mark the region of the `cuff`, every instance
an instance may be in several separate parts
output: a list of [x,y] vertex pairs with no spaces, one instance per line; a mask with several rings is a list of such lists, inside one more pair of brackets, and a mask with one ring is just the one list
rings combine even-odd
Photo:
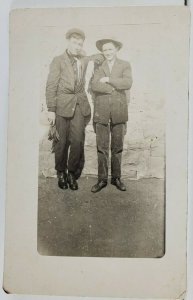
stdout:
[[54,107],[48,107],[48,111],[51,112],[56,112],[56,106],[52,106]]
[[111,93],[115,91],[115,87],[110,83],[110,81],[107,83],[106,83],[110,88],[111,90],[108,92]]
[[112,94],[115,89],[113,87],[108,93],[108,94]]
[[109,78],[109,82],[108,82],[111,86],[115,87],[116,83],[114,82],[116,81],[111,78]]

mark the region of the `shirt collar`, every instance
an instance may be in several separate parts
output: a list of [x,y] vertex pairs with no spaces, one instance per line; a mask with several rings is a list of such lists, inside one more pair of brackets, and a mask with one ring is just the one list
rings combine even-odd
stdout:
[[115,62],[116,58],[111,61],[109,63],[108,59],[107,62],[109,65],[113,65]]
[[68,49],[66,49],[66,52],[69,58],[73,63],[74,61],[75,63],[76,59],[80,59],[82,57],[78,55],[77,56],[70,53]]

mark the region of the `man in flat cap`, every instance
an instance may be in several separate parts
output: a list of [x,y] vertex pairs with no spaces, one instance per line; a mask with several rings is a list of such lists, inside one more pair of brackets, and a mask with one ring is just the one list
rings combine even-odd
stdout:
[[131,67],[128,61],[117,59],[117,52],[122,47],[121,43],[113,39],[103,39],[96,42],[96,47],[103,53],[105,60],[102,64],[96,71],[91,86],[92,90],[95,94],[94,107],[94,115],[93,119],[96,133],[96,137],[98,158],[98,182],[92,187],[91,191],[95,193],[99,191],[107,185],[108,179],[109,150],[109,146],[110,134],[111,136],[111,184],[115,185],[120,191],[126,191],[126,188],[124,184],[121,180],[121,161],[126,124],[128,120],[128,106],[127,91],[132,87],[132,78]]
[[61,55],[54,58],[51,64],[46,87],[46,99],[48,110],[48,118],[51,124],[55,125],[58,138],[54,145],[55,159],[55,169],[57,170],[58,186],[63,189],[67,189],[69,184],[70,189],[77,190],[78,186],[77,180],[81,174],[84,164],[84,151],[85,129],[86,124],[89,122],[91,112],[90,107],[85,90],[85,73],[87,65],[90,59],[96,60],[97,62],[101,60],[101,55],[96,55],[89,57],[84,57],[81,55],[85,36],[84,32],[79,29],[73,28],[66,33],[66,37],[68,44],[66,51]]

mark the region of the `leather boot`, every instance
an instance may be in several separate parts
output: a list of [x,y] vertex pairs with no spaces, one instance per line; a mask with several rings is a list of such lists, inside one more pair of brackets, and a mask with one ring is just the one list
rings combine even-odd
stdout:
[[58,186],[62,189],[68,189],[67,178],[65,172],[59,172],[58,170],[57,174],[58,180]]
[[122,182],[120,178],[112,178],[111,180],[111,184],[116,186],[118,190],[119,189],[121,191],[126,191],[126,187],[123,182]]
[[69,172],[68,175],[68,183],[71,190],[78,190],[78,184],[76,180],[76,178],[74,174]]
[[100,180],[96,183],[98,184],[96,184],[92,187],[91,192],[95,193],[100,191],[102,189],[107,186],[107,181],[101,180]]

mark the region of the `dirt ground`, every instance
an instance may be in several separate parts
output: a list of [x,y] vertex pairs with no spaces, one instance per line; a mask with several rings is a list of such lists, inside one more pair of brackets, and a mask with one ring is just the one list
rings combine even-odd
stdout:
[[53,256],[80,256],[103,257],[162,257],[164,254],[165,203],[164,196],[164,181],[159,179],[151,178],[152,179],[128,180],[124,181],[127,187],[127,192],[121,192],[109,183],[107,187],[98,193],[94,194],[90,192],[92,185],[96,183],[96,178],[89,177],[83,177],[79,179],[79,191],[62,190],[57,187],[57,178],[46,178],[40,175],[39,180],[38,226],[38,250],[40,254]]

